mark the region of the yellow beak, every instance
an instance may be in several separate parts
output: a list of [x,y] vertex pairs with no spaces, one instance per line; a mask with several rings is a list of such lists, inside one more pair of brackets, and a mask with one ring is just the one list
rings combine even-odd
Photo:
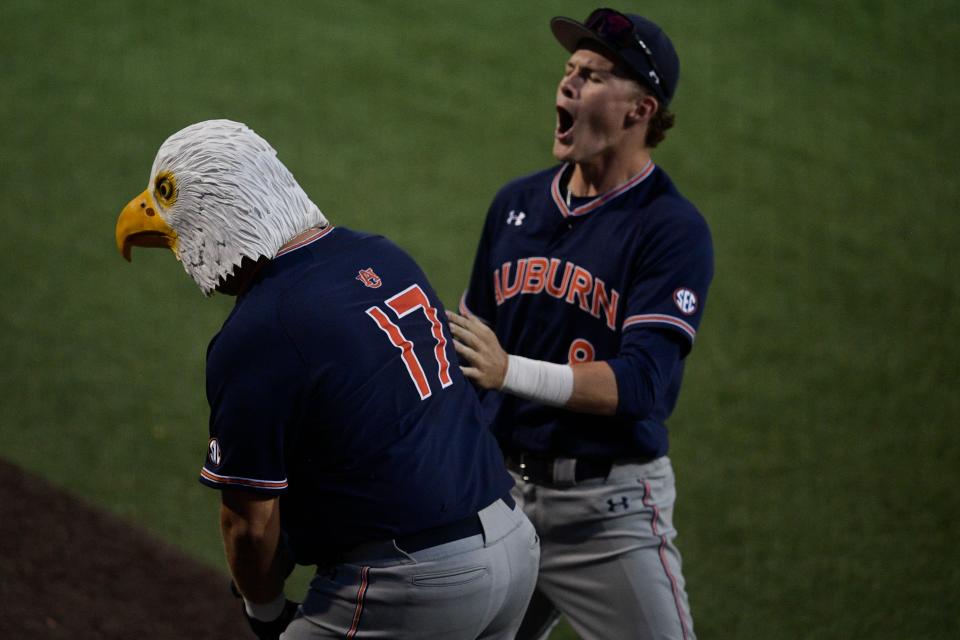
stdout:
[[133,246],[150,247],[165,247],[171,249],[176,255],[178,238],[177,234],[163,219],[157,212],[151,195],[148,189],[128,202],[118,218],[115,233],[117,248],[127,261],[131,261],[131,251]]

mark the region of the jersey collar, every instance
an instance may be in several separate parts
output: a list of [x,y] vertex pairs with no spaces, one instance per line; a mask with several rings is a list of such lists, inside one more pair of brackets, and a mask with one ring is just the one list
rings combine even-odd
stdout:
[[642,170],[623,184],[571,210],[567,205],[560,188],[563,175],[571,165],[567,163],[563,164],[554,177],[551,187],[551,194],[556,205],[564,217],[577,217],[589,213],[639,184],[652,174],[655,167],[653,161],[649,160]]
[[334,227],[331,225],[323,228],[309,230],[283,245],[277,253],[275,257],[279,257],[313,243],[333,231]]

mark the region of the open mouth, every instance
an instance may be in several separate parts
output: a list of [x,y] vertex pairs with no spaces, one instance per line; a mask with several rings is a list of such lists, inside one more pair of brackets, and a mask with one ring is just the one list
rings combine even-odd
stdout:
[[141,247],[162,248],[164,247],[169,248],[173,245],[173,239],[167,234],[156,231],[141,231],[128,236],[128,244]]
[[173,248],[175,240],[168,235],[161,232],[152,231],[145,231],[137,232],[126,237],[123,242],[122,253],[123,257],[130,262],[131,254],[133,246],[152,248]]
[[558,137],[563,137],[571,130],[574,124],[574,118],[572,114],[562,107],[557,106],[557,126],[556,133]]

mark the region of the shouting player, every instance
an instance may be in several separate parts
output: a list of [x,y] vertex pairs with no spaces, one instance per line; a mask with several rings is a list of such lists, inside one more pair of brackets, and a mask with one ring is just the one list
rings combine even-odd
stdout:
[[560,165],[510,183],[496,195],[488,214],[460,314],[449,314],[466,375],[489,392],[484,400],[494,415],[493,428],[518,483],[516,494],[541,537],[541,565],[537,589],[518,638],[546,638],[561,611],[583,639],[694,638],[693,626],[672,519],[675,494],[666,423],[677,401],[685,360],[694,344],[713,271],[712,242],[706,222],[650,155],[675,120],[668,107],[677,87],[680,63],[670,40],[658,26],[643,17],[600,8],[582,24],[562,16],[551,20],[552,33],[570,53],[556,95],[557,125],[552,149]]
[[[128,204],[117,223],[117,245],[128,259],[131,245],[170,247],[206,295],[216,291],[237,296],[235,306],[207,351],[207,394],[211,409],[209,445],[200,480],[221,493],[221,526],[227,560],[253,630],[262,639],[379,638],[512,639],[535,585],[539,549],[533,527],[509,495],[513,483],[493,437],[481,422],[477,394],[452,361],[455,357],[440,302],[421,270],[408,255],[384,238],[331,226],[264,140],[240,123],[220,120],[195,124],[169,137],[157,154],[147,189]],[[319,567],[301,607],[287,600],[282,587],[294,563]]]

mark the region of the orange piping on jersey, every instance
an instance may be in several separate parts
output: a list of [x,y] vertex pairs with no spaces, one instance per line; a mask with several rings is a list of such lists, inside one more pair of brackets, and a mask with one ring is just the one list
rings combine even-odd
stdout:
[[312,233],[292,243],[288,243],[282,246],[276,255],[276,258],[308,245],[325,236],[335,229],[332,225],[321,229],[317,229]]
[[556,205],[564,217],[575,217],[587,214],[639,184],[652,174],[655,166],[651,159],[640,172],[618,187],[601,195],[570,211],[560,191],[560,185],[561,179],[569,165],[565,163],[555,176],[551,186],[551,195]]
[[213,472],[203,467],[201,470],[201,476],[206,479],[217,484],[246,486],[256,488],[281,490],[288,488],[288,482],[286,479],[278,481],[253,479],[240,477],[224,476]]
[[642,315],[636,315],[625,318],[622,325],[622,329],[626,329],[629,326],[636,324],[668,324],[676,327],[687,333],[692,342],[696,335],[696,331],[692,325],[676,317],[662,314],[644,314]]

